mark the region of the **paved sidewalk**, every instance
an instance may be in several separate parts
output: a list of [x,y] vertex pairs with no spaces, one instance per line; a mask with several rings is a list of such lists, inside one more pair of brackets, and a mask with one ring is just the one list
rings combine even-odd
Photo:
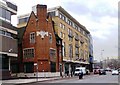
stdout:
[[33,78],[21,79],[15,79],[5,80],[1,80],[0,82],[5,83],[12,83],[16,84],[29,83],[37,82],[40,81],[38,82],[43,81],[52,80],[61,79],[61,77],[55,77],[53,78],[40,78],[36,79],[38,78]]
[[[34,78],[20,79],[16,79],[4,80],[0,80],[0,84],[3,83],[4,83],[8,84],[12,83],[12,85],[15,84],[13,85],[18,84],[28,83],[41,82],[55,80],[66,79],[77,78],[77,76],[72,76],[74,77],[65,77],[61,78],[63,77],[59,77],[47,78],[40,78],[36,79],[38,78]],[[94,74],[89,74],[91,75],[84,75],[87,77],[92,75]],[[3,84],[3,85],[4,85],[5,84]]]

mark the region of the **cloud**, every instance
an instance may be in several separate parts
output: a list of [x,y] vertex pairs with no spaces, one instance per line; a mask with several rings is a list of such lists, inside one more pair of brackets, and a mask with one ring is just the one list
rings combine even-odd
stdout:
[[115,47],[118,43],[118,12],[118,1],[110,0],[111,1],[105,0],[95,0],[95,2],[90,0],[89,1],[83,0],[82,1],[80,0],[76,2],[72,0],[71,2],[65,2],[65,7],[71,15],[75,18],[90,31],[93,37],[94,44],[94,55],[95,59],[101,59],[101,50],[104,49],[105,51],[103,56],[105,60],[106,57],[118,56],[118,52],[116,48]]
[[69,9],[70,12],[71,9],[75,9],[73,10],[72,11],[79,14],[86,14],[91,13],[92,16],[97,17],[107,16],[108,15],[113,17],[117,17],[117,10],[116,6],[118,5],[118,1],[116,0],[117,1],[111,0],[111,2],[107,0],[96,0],[98,1],[94,0],[88,0],[90,1],[86,0],[83,0],[85,1],[81,0],[77,1],[78,2],[71,0],[67,2],[64,2],[63,4],[64,6]]

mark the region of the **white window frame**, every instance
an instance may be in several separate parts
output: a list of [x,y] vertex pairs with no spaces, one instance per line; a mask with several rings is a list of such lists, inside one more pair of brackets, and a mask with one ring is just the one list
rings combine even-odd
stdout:
[[[30,34],[30,38],[28,39],[30,39],[30,43],[35,43],[35,32],[31,32]],[[34,41],[31,37],[31,35],[34,34]],[[32,35],[32,37],[33,37],[33,36]]]
[[35,57],[35,51],[34,47],[30,47],[32,48],[24,48],[23,51],[23,58],[25,58],[24,53],[24,51],[29,49],[33,49],[34,50],[33,54],[34,52],[34,56],[32,57]]

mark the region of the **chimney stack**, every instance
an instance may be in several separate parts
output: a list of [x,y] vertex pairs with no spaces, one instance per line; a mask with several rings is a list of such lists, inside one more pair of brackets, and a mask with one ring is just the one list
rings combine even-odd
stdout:
[[40,21],[42,21],[46,20],[47,16],[47,5],[40,5],[38,4],[36,8],[37,8],[37,16]]

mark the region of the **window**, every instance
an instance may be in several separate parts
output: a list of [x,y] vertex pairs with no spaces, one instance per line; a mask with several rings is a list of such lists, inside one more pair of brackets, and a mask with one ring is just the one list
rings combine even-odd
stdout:
[[6,19],[11,21],[11,13],[8,11],[6,11]]
[[51,72],[56,72],[56,62],[52,62],[52,60],[50,64],[51,68]]
[[60,13],[59,12],[59,17],[62,18],[62,14]]
[[2,17],[2,8],[0,8],[0,17]]
[[11,12],[10,12],[7,10],[3,8],[0,8],[0,18],[1,16],[3,20],[8,21],[10,22],[11,20]]
[[30,63],[24,63],[24,72],[27,73],[33,73],[34,71],[34,63],[32,62],[28,62]]
[[51,16],[55,16],[55,11],[51,12],[49,12]]
[[60,28],[62,28],[62,23],[60,23]]
[[27,58],[32,57],[34,57],[34,48],[26,48],[28,49],[24,49],[23,52],[23,56],[24,58],[29,57]]
[[80,32],[80,27],[78,27],[78,31]]
[[75,47],[75,51],[76,55],[79,55],[79,48],[77,47]]
[[73,24],[71,20],[69,18],[67,22],[70,26],[73,26]]
[[2,55],[2,69],[9,69],[9,60],[8,59],[10,58],[7,58],[7,55]]
[[80,55],[81,59],[84,59],[84,53],[82,49]]
[[50,57],[55,57],[56,50],[54,49],[50,49]]
[[60,24],[60,28],[61,28],[65,29],[65,25],[61,23]]
[[65,41],[63,44],[62,54],[63,52],[63,57],[67,56],[66,55],[65,46]]
[[78,41],[79,39],[78,33],[75,32],[75,40]]
[[65,29],[65,25],[63,25],[63,29]]
[[69,34],[72,38],[73,34],[72,31],[69,27],[68,32],[68,36]]
[[5,20],[6,16],[6,10],[2,8],[2,18],[4,18]]
[[11,37],[12,39],[12,34],[9,32],[2,30],[0,30],[0,35],[5,35],[3,36]]
[[65,38],[65,34],[64,32],[62,37]]
[[49,42],[52,43],[52,34],[49,34]]
[[63,35],[63,34],[64,33],[60,32],[60,36],[62,39]]
[[72,58],[73,56],[73,48],[72,44],[69,44],[69,57]]
[[72,43],[73,39],[73,33],[71,29],[69,27],[68,32],[68,37],[69,41],[71,41]]
[[19,19],[19,23],[23,23],[28,22],[29,17],[27,17]]
[[11,68],[12,73],[18,73],[19,71],[19,65],[17,64],[13,64],[12,63]]
[[33,33],[30,33],[30,43],[35,43],[35,32],[31,32]]
[[66,17],[61,13],[59,13],[59,17],[63,20],[66,21]]

